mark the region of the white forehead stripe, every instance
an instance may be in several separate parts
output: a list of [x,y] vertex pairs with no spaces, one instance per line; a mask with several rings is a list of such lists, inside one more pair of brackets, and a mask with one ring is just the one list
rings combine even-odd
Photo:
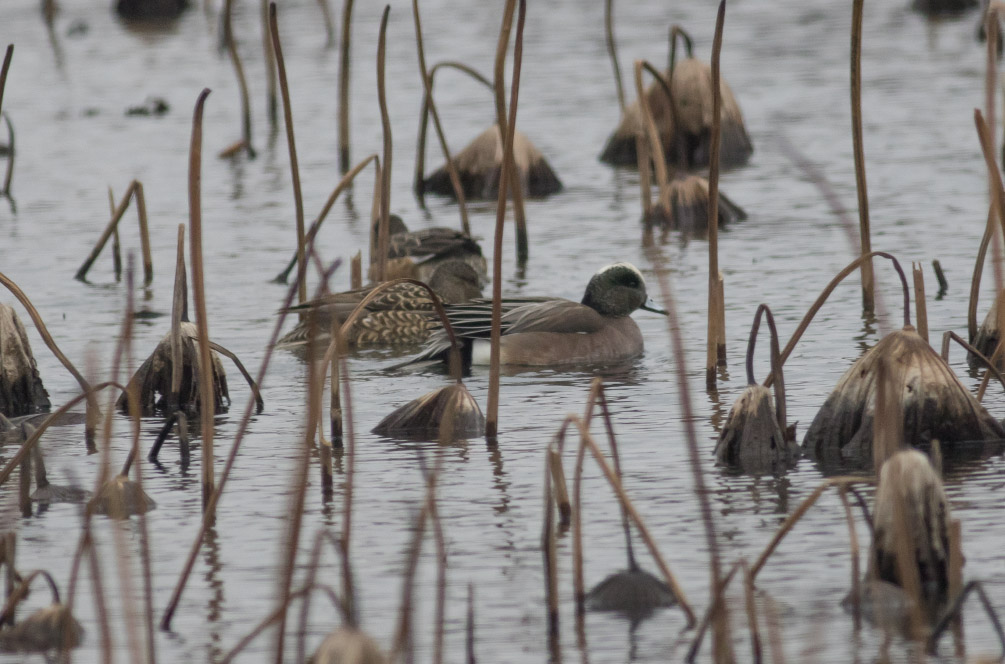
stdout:
[[633,265],[627,262],[619,262],[602,267],[598,272],[598,274],[617,268],[625,268],[635,273],[639,278],[642,283],[645,283],[642,273]]

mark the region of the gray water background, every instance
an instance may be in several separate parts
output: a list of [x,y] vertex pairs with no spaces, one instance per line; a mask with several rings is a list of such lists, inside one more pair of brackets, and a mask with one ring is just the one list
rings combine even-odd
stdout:
[[[67,356],[107,373],[124,309],[124,285],[114,283],[107,253],[93,267],[87,286],[71,278],[108,219],[108,186],[120,196],[133,178],[143,182],[150,219],[156,277],[141,307],[169,312],[176,226],[188,219],[187,174],[192,107],[202,87],[212,88],[205,114],[202,201],[210,334],[257,370],[285,288],[270,283],[294,247],[294,206],[284,133],[268,127],[258,2],[235,2],[234,27],[251,89],[257,159],[220,160],[214,155],[240,137],[238,92],[232,66],[218,45],[220,3],[197,5],[167,29],[139,29],[120,22],[106,1],[64,0],[50,35],[34,0],[5,0],[0,10],[0,44],[17,44],[3,104],[17,131],[16,216],[0,203],[0,270],[24,287]],[[746,381],[741,366],[750,321],[758,302],[771,304],[784,339],[829,278],[854,256],[847,232],[806,177],[779,149],[782,134],[822,169],[854,217],[855,201],[848,95],[850,3],[738,0],[728,8],[721,66],[742,107],[756,150],[749,166],[724,175],[721,188],[751,216],[720,236],[720,265],[725,276],[729,376],[711,396],[703,383],[707,243],[673,237],[663,248],[674,278],[705,475],[725,561],[756,557],[787,514],[820,483],[823,474],[806,459],[782,478],[730,475],[711,464],[717,428]],[[974,41],[975,14],[931,24],[898,0],[866,3],[863,59],[865,135],[874,246],[925,264],[933,340],[948,328],[965,333],[965,295],[987,208],[986,179],[971,115],[983,99],[983,48]],[[632,261],[657,285],[642,245],[636,173],[608,168],[596,158],[619,115],[602,29],[602,2],[530,2],[517,124],[550,160],[566,191],[527,205],[532,251],[525,274],[518,276],[507,230],[503,291],[579,298],[589,275],[607,262]],[[581,412],[593,371],[528,371],[503,378],[498,449],[478,440],[446,449],[439,494],[448,550],[447,661],[462,661],[466,587],[474,584],[478,658],[486,662],[543,661],[548,658],[540,536],[543,450],[566,413]],[[303,423],[305,365],[295,355],[279,351],[262,388],[267,411],[253,420],[220,508],[212,546],[203,548],[170,633],[156,635],[161,661],[214,661],[274,608],[294,466]],[[605,371],[627,487],[695,607],[708,606],[709,563],[690,472],[666,320],[644,312],[635,315],[646,339],[646,354],[628,367]],[[435,372],[387,373],[388,353],[362,351],[351,360],[358,449],[353,552],[363,627],[387,647],[395,625],[405,550],[423,489],[416,448],[433,453],[435,445],[392,442],[367,433],[391,409],[444,383]],[[842,662],[874,660],[884,635],[866,626],[858,635],[838,604],[850,585],[846,527],[838,498],[828,493],[782,545],[758,581],[778,604],[788,661]],[[308,222],[337,182],[336,115],[337,49],[327,48],[319,6],[305,0],[281,3],[279,11]],[[884,309],[877,322],[863,321],[857,279],[839,287],[786,367],[789,417],[802,431],[851,361],[900,323],[898,287],[889,266],[876,263]],[[455,204],[432,197],[423,213],[410,192],[421,91],[409,3],[394,1],[388,26],[387,83],[394,144],[392,208],[413,226],[458,224]],[[963,523],[966,578],[983,579],[997,609],[1005,610],[1001,457],[958,469],[946,479],[952,510]],[[147,490],[159,505],[151,514],[155,607],[163,611],[200,520],[199,453],[186,473],[168,446],[160,469],[143,461]],[[667,26],[679,22],[693,34],[699,56],[709,58],[715,2],[619,2],[615,22],[624,74],[636,58],[665,61]],[[422,3],[428,61],[454,58],[490,75],[502,4],[437,0]],[[11,483],[0,489],[0,527],[17,530],[21,567],[49,569],[65,587],[81,521],[79,506],[55,505],[22,519]],[[670,608],[634,630],[616,615],[588,615],[589,661],[679,661],[689,639],[681,612]],[[382,148],[374,79],[380,3],[357,2],[353,24],[352,151],[354,162]],[[592,584],[625,564],[616,506],[595,466],[586,466],[587,582]],[[455,151],[492,122],[493,108],[486,91],[455,73],[443,72],[435,92]],[[344,258],[365,245],[373,177],[368,169],[347,201],[337,203],[317,244],[325,259]],[[63,428],[43,438],[52,481],[92,485],[100,457],[86,455],[79,428]],[[130,661],[116,580],[113,530],[121,527],[133,553],[138,543],[136,524],[96,520],[115,629],[116,661]],[[420,662],[430,658],[435,556],[426,542],[417,579],[416,644]],[[323,504],[315,462],[307,495],[301,563],[316,532],[341,525],[342,474],[332,503]],[[52,403],[62,404],[78,391],[23,315]],[[571,539],[559,539],[564,657],[579,660],[572,632]],[[218,456],[230,447],[248,391],[230,369],[233,409],[216,424]],[[76,604],[88,636],[74,661],[98,661],[100,640],[87,581]],[[965,628],[969,653],[994,652],[997,646],[988,623],[971,607]],[[168,330],[168,318],[137,323],[134,366]],[[308,631],[311,648],[338,623],[337,613],[318,597]],[[125,109],[162,96],[171,107],[165,117],[126,117]],[[473,232],[491,238],[496,206],[472,205]],[[128,423],[119,416],[112,441],[114,464],[121,463],[129,446]],[[945,299],[936,301],[931,259],[940,259],[951,285]],[[238,661],[270,660],[273,641],[269,634],[254,643]],[[466,385],[484,407],[488,374],[477,370]],[[124,248],[139,253],[132,210],[121,233]],[[321,580],[337,585],[338,562],[327,552]],[[977,386],[956,349],[951,362],[968,386]],[[1005,401],[993,385],[985,403],[1000,417]],[[741,617],[735,618],[737,651],[749,657]],[[146,447],[160,423],[148,419],[143,426]],[[340,270],[332,287],[347,287],[348,271]],[[893,660],[907,660],[903,646],[894,644]],[[443,162],[431,144],[427,165]]]

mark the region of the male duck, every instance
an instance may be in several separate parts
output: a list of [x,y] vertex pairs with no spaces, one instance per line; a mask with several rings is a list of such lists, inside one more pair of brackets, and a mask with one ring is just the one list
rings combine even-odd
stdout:
[[[615,363],[631,359],[641,354],[644,346],[640,328],[629,315],[639,308],[667,314],[648,297],[643,274],[630,263],[617,263],[603,268],[590,279],[581,303],[559,298],[515,298],[502,300],[500,363],[506,365],[544,366]],[[447,312],[459,341],[463,344],[462,354],[465,365],[489,364],[492,300],[478,299],[466,304],[448,307]],[[434,359],[447,360],[449,344],[445,331],[441,330],[431,336],[424,350],[408,363]]]

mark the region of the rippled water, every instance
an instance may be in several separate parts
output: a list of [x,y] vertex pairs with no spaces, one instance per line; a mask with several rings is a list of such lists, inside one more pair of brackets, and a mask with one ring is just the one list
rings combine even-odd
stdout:
[[[239,137],[239,102],[232,66],[218,46],[218,3],[193,8],[169,28],[137,29],[117,21],[107,2],[65,1],[49,35],[35,0],[6,0],[0,10],[0,44],[17,44],[3,105],[17,129],[16,216],[0,203],[0,269],[24,287],[68,357],[107,372],[126,297],[103,255],[85,285],[71,278],[108,218],[107,186],[121,196],[132,179],[143,181],[151,224],[156,280],[138,299],[150,311],[169,312],[176,225],[187,220],[187,157],[193,104],[203,86],[214,90],[206,105],[202,194],[211,336],[257,368],[285,290],[267,281],[283,267],[294,245],[294,207],[284,134],[267,126],[258,3],[236,2],[234,23],[252,94],[256,159],[218,160],[215,155]],[[751,216],[721,236],[720,261],[725,277],[730,375],[711,396],[703,382],[706,243],[672,238],[663,249],[673,272],[705,472],[725,560],[756,557],[784,518],[823,478],[806,459],[781,479],[729,475],[711,465],[716,429],[746,381],[741,367],[749,322],[759,301],[771,304],[785,337],[826,282],[854,256],[848,234],[815,189],[779,148],[784,136],[819,166],[854,215],[855,198],[847,86],[850,3],[736,0],[728,10],[721,68],[742,106],[756,150],[749,166],[724,176],[721,188]],[[931,24],[894,0],[866,6],[863,62],[865,134],[875,247],[925,264],[929,293],[936,291],[930,260],[940,259],[950,282],[947,297],[927,304],[934,339],[946,328],[964,332],[968,277],[986,216],[986,182],[971,113],[982,101],[983,51],[974,40],[975,15]],[[505,292],[578,297],[595,268],[616,260],[633,261],[655,282],[642,246],[635,173],[612,170],[595,159],[619,114],[603,39],[601,2],[530,2],[517,126],[537,143],[567,187],[562,194],[528,204],[532,256],[524,274],[517,274],[508,237],[504,267]],[[475,587],[478,657],[486,662],[545,661],[547,645],[540,537],[543,451],[565,413],[582,410],[592,372],[529,371],[503,378],[498,449],[479,440],[447,448],[439,496],[448,549],[447,660],[463,659],[466,586]],[[267,410],[253,420],[222,503],[215,531],[204,546],[170,634],[157,632],[161,661],[214,661],[275,606],[292,478],[303,419],[305,366],[294,354],[279,352],[262,387]],[[648,344],[645,356],[628,366],[604,372],[622,449],[625,484],[695,607],[708,606],[708,558],[691,477],[665,320],[643,312],[636,316]],[[437,373],[387,373],[388,355],[369,351],[352,358],[353,404],[359,434],[353,551],[363,626],[387,646],[395,625],[405,550],[423,490],[417,450],[432,454],[437,446],[389,441],[366,433],[390,409],[443,383]],[[867,627],[857,634],[838,604],[850,585],[845,523],[839,501],[828,493],[784,543],[758,580],[778,605],[788,661],[866,661],[877,657],[884,635]],[[307,217],[312,219],[337,181],[335,114],[337,51],[327,47],[318,4],[305,0],[279,7]],[[857,282],[850,281],[835,293],[786,367],[790,417],[802,432],[846,366],[899,321],[897,289],[889,267],[876,263],[886,315],[863,321]],[[436,198],[421,212],[410,192],[420,98],[410,3],[395,1],[388,26],[387,81],[395,150],[391,209],[414,226],[457,224],[456,206]],[[144,462],[144,478],[159,507],[151,514],[155,601],[159,613],[167,602],[200,521],[199,457],[186,473],[169,445],[160,468]],[[952,508],[963,523],[966,578],[984,580],[999,611],[1003,605],[1001,457],[956,470],[946,480]],[[668,24],[680,22],[695,36],[697,53],[709,57],[715,3],[621,2],[615,17],[623,70],[636,58],[664,60]],[[430,0],[422,4],[428,60],[455,59],[490,72],[500,19],[498,5]],[[671,608],[633,630],[624,619],[596,613],[586,617],[589,661],[679,661],[689,640],[680,611]],[[65,587],[81,520],[79,507],[57,504],[22,519],[10,484],[0,489],[0,526],[18,531],[20,567],[49,569]],[[380,4],[357,3],[353,28],[353,160],[381,149],[374,69]],[[625,564],[617,510],[597,469],[587,465],[587,581],[592,584]],[[454,73],[443,72],[436,94],[455,150],[493,121],[487,92]],[[336,205],[318,243],[323,257],[346,257],[365,244],[372,175],[366,173],[350,198]],[[91,484],[100,458],[86,455],[78,428],[62,428],[43,438],[53,482]],[[322,502],[316,463],[311,470],[301,562],[316,531],[341,526],[342,460],[332,503]],[[434,556],[427,542],[417,581],[416,643],[420,661],[431,655]],[[29,331],[47,389],[57,405],[76,395],[76,384]],[[139,541],[135,522],[118,526],[100,518],[95,526],[110,592],[117,592],[113,532],[120,527],[132,552]],[[563,656],[578,660],[571,620],[571,540],[560,540]],[[77,660],[98,661],[101,648],[87,581],[77,602],[87,636]],[[217,423],[218,455],[230,447],[247,392],[230,371],[235,407]],[[965,627],[969,653],[996,651],[989,624],[972,607]],[[168,331],[168,318],[137,324],[134,365]],[[339,622],[337,613],[318,598],[308,631],[310,647]],[[130,661],[118,595],[111,595],[117,661]],[[171,107],[164,117],[126,117],[125,109],[162,96]],[[483,238],[492,235],[494,204],[473,206],[472,226]],[[127,422],[119,417],[112,443],[116,465],[129,445]],[[255,641],[239,661],[271,658],[272,636]],[[484,405],[487,374],[477,370],[466,384]],[[131,210],[121,240],[129,251],[139,247]],[[322,579],[337,585],[338,563],[326,552]],[[955,350],[953,365],[970,387],[977,384]],[[988,407],[1001,416],[1005,399],[991,388]],[[750,653],[736,618],[739,656]],[[159,422],[143,424],[146,446]],[[428,166],[442,161],[430,147]],[[333,286],[347,286],[344,269]]]

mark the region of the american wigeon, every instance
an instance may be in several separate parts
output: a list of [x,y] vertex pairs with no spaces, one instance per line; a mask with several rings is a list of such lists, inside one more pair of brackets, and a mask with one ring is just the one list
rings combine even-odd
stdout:
[[[428,338],[430,331],[438,326],[433,310],[432,300],[425,289],[412,283],[403,283],[392,287],[378,296],[366,306],[366,312],[350,330],[346,340],[350,345],[365,346],[400,346],[420,344]],[[445,304],[456,304],[466,302],[481,295],[481,279],[471,266],[461,260],[451,260],[439,264],[428,283]],[[291,308],[291,310],[312,310],[317,313],[316,328],[319,341],[329,339],[333,315],[341,323],[376,286],[368,287],[329,295]],[[277,345],[289,347],[306,343],[311,323],[303,321],[281,339]]]
[[[630,314],[639,308],[667,314],[648,298],[644,278],[640,271],[630,263],[617,263],[603,268],[590,279],[581,303],[559,298],[528,298],[506,299],[502,301],[502,336],[500,342],[500,364],[531,366],[614,363],[634,358],[643,352],[644,343],[640,330]],[[465,364],[489,364],[492,300],[483,299],[447,309],[455,334],[463,344],[462,356]],[[441,330],[432,336],[423,352],[409,362],[447,358],[449,345],[445,331]]]
[[[391,214],[389,221],[389,237],[385,279],[412,278],[429,283],[437,267],[446,261],[459,260],[468,264],[484,279],[487,275],[487,264],[477,240],[464,233],[448,227],[434,227],[410,232],[401,218]],[[370,265],[369,276],[372,282],[376,280],[376,260]],[[376,256],[378,249],[374,245],[371,249],[371,256]],[[376,241],[377,232],[372,234]]]

